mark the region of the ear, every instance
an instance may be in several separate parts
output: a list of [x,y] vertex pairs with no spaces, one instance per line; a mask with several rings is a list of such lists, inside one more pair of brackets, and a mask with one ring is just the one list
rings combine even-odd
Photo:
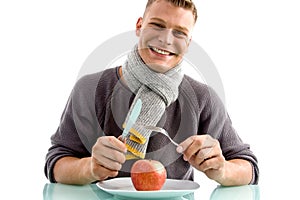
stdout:
[[141,17],[139,17],[136,23],[136,34],[139,38],[141,29],[142,25],[142,22],[143,18]]

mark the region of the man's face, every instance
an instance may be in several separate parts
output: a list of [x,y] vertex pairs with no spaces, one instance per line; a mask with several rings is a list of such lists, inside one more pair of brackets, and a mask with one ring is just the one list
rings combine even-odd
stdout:
[[194,18],[191,10],[173,6],[172,4],[162,0],[155,2],[147,8],[144,17],[139,19],[136,25],[136,34],[140,37],[138,45],[139,49],[139,53],[145,63],[152,69],[157,72],[164,73],[177,65],[182,60],[183,56],[187,51],[191,39],[191,35],[194,25]]

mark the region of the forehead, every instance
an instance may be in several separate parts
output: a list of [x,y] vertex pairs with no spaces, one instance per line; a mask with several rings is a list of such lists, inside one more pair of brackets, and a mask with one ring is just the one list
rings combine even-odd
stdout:
[[149,20],[154,18],[158,18],[161,19],[166,22],[171,24],[180,26],[185,27],[189,30],[191,30],[194,26],[194,18],[193,14],[191,10],[180,7],[175,6],[171,3],[163,0],[158,0],[151,4],[146,10],[144,16],[144,20]]

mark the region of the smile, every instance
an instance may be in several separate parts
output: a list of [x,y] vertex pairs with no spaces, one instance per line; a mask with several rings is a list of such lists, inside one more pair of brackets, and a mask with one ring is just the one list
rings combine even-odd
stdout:
[[156,48],[157,47],[152,47],[150,46],[149,48],[156,53],[163,55],[169,56],[174,55],[174,53],[164,50]]

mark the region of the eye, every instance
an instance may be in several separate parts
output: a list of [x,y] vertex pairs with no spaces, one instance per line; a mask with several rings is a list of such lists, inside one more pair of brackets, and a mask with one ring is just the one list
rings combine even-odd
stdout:
[[153,22],[151,22],[150,25],[155,28],[158,29],[163,29],[166,27],[164,25],[159,23]]
[[179,38],[183,38],[187,37],[187,34],[185,32],[178,30],[173,30],[173,34],[174,36]]

